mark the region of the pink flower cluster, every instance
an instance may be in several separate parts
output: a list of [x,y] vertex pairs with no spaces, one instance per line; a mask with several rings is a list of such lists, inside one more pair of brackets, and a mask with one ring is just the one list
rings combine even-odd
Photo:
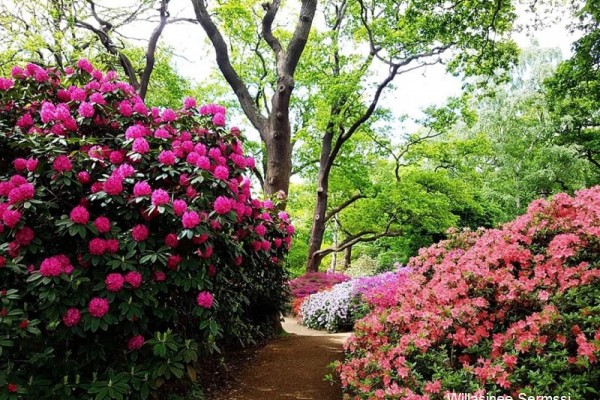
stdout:
[[59,276],[64,273],[65,274],[69,274],[73,272],[74,268],[66,255],[57,255],[57,256],[49,257],[43,260],[40,265],[39,271],[40,275],[47,277],[54,277]]

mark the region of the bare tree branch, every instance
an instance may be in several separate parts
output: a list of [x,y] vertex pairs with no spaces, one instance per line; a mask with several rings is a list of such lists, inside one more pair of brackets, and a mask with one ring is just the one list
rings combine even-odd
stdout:
[[291,40],[288,46],[287,50],[285,66],[283,72],[291,77],[293,76],[301,55],[307,42],[317,5],[317,0],[303,0],[298,23],[297,24]]
[[76,26],[89,30],[95,34],[109,53],[118,57],[119,61],[127,76],[130,84],[137,90],[139,89],[140,85],[137,76],[137,74],[129,58],[117,48],[107,32],[101,29],[99,29],[88,23],[75,18],[75,24]]
[[344,250],[349,247],[353,246],[358,243],[372,242],[384,237],[395,237],[402,236],[404,233],[397,231],[388,231],[381,233],[376,233],[372,231],[364,231],[352,236],[351,236],[346,239],[336,247],[332,247],[320,250],[314,253],[314,256],[321,258],[331,253],[336,252],[340,252]]
[[269,46],[270,46],[278,60],[282,52],[282,48],[281,44],[277,38],[273,35],[272,30],[272,25],[279,8],[281,2],[280,0],[276,0],[272,3],[266,2],[261,5],[266,12],[262,20],[262,33],[265,40]]
[[220,31],[213,21],[209,13],[203,0],[191,0],[193,5],[197,20],[205,31],[215,50],[217,63],[221,72],[234,91],[244,112],[252,124],[259,132],[263,141],[266,141],[265,133],[267,124],[267,120],[256,107],[252,97],[247,87],[233,67],[230,60],[228,48],[226,43]]
[[145,99],[151,75],[153,71],[155,63],[155,54],[158,41],[166,25],[169,14],[168,9],[168,4],[170,0],[161,0],[159,14],[160,12],[160,22],[151,35],[146,52],[146,64],[142,74],[140,83],[139,94],[142,99]]
[[367,198],[367,196],[363,194],[359,193],[359,194],[354,195],[341,204],[329,211],[329,212],[325,217],[325,222],[329,221],[332,218],[337,214],[352,204],[360,199]]

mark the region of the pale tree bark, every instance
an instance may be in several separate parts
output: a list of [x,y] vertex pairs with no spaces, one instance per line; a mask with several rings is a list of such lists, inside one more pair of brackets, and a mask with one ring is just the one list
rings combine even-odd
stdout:
[[294,86],[294,76],[298,63],[306,45],[316,10],[317,0],[303,0],[294,32],[288,46],[284,48],[278,38],[273,34],[272,25],[280,7],[281,0],[263,3],[265,13],[262,20],[262,39],[266,42],[273,53],[276,60],[277,86],[271,99],[271,106],[264,115],[258,107],[257,103],[251,94],[246,83],[242,80],[232,64],[225,39],[209,13],[206,0],[192,0],[196,17],[214,47],[218,67],[221,73],[233,90],[246,116],[258,131],[266,149],[266,168],[264,180],[264,191],[268,196],[281,191],[287,194],[289,190],[289,184],[292,168],[292,155],[290,115],[290,101]]

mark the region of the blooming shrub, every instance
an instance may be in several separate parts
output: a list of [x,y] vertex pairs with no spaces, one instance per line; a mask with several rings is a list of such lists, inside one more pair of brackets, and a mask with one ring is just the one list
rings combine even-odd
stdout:
[[318,329],[324,329],[330,331],[337,331],[348,330],[352,328],[353,322],[350,311],[350,304],[352,300],[354,292],[354,281],[349,281],[335,285],[331,288],[311,295],[305,298],[301,305],[300,309],[301,323],[309,328]]
[[30,64],[24,69],[14,67],[11,78],[1,78],[0,105],[0,398],[57,399],[90,398],[148,398],[159,386],[187,375],[195,380],[195,364],[223,344],[249,342],[268,333],[286,301],[286,275],[281,265],[294,231],[286,213],[277,213],[273,203],[251,198],[249,179],[244,175],[255,161],[244,155],[238,129],[225,130],[225,109],[215,104],[196,108],[194,99],[186,99],[182,110],[147,108],[128,84],[118,81],[115,72],[103,73],[84,60],[64,73]]
[[579,191],[574,198],[560,193],[550,201],[538,200],[531,204],[527,213],[501,228],[454,234],[450,239],[424,249],[408,263],[412,271],[403,286],[394,290],[384,286],[382,296],[371,295],[370,301],[374,311],[355,324],[355,334],[346,344],[346,359],[337,366],[343,386],[356,399],[442,399],[448,393],[463,393],[495,395],[509,394],[516,398],[520,392],[529,395],[570,395],[572,399],[596,399],[600,390],[600,369],[597,364],[600,350],[600,187]]
[[366,314],[369,310],[369,304],[366,300],[378,296],[380,290],[380,286],[384,285],[395,290],[402,285],[406,275],[405,269],[400,268],[395,272],[389,272],[373,276],[356,278],[342,283],[337,284],[332,287],[308,296],[304,298],[299,310],[300,322],[307,327],[314,329],[327,330],[332,332],[347,331],[352,330],[355,321]]
[[338,283],[347,281],[352,278],[344,274],[337,273],[317,272],[312,273],[309,273],[290,280],[289,285],[291,292],[291,309],[293,315],[299,315],[301,306],[303,301],[306,296],[313,294],[325,289],[329,288]]

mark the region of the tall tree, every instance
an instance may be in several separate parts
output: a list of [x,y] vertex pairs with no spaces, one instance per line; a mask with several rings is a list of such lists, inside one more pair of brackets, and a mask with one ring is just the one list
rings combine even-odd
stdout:
[[[260,134],[266,150],[266,166],[264,188],[265,194],[273,194],[279,191],[288,192],[292,166],[291,126],[289,109],[292,92],[295,86],[294,75],[309,36],[317,5],[317,0],[302,0],[297,20],[291,38],[278,37],[274,31],[273,25],[282,5],[280,0],[262,3],[263,13],[260,23],[260,28],[256,36],[256,52],[264,63],[268,60],[260,51],[261,45],[270,48],[274,65],[265,66],[265,74],[267,69],[273,67],[276,77],[276,86],[272,88],[270,106],[265,102],[261,108],[261,97],[265,98],[266,94],[262,82],[255,82],[258,87],[253,96],[248,88],[249,83],[244,81],[232,63],[227,43],[223,33],[223,29],[218,26],[205,0],[192,0],[196,18],[206,33],[215,50],[218,67],[233,90],[245,114]],[[259,2],[235,0],[219,8],[223,11],[237,7],[256,7]],[[228,21],[234,24],[238,21]]]

